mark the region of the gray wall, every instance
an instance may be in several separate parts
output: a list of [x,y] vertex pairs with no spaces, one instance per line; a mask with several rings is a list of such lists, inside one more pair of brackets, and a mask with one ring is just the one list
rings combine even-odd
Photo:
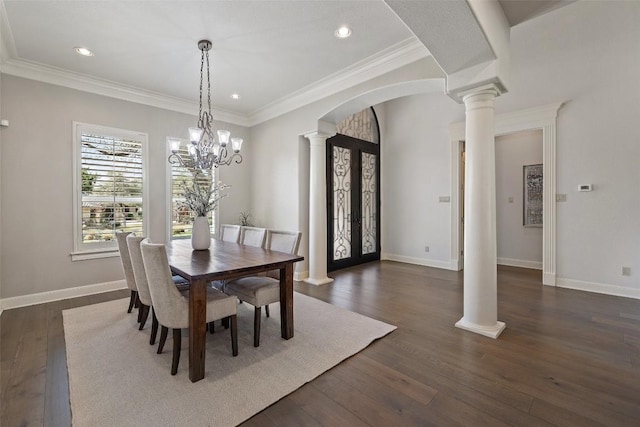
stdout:
[[[167,218],[166,193],[167,154],[166,136],[187,136],[186,129],[195,123],[197,117],[7,75],[2,75],[2,118],[10,120],[10,127],[2,130],[2,151],[1,184],[2,206],[1,225],[2,289],[0,297],[5,298],[119,280],[123,278],[119,257],[72,262],[69,255],[73,248],[72,203],[72,121],[144,132],[149,136],[149,175],[150,181],[149,236],[153,241],[165,241]],[[230,196],[223,201],[220,214],[223,222],[235,222],[239,211],[249,206],[248,181],[251,142],[247,141],[242,151],[247,152],[245,163],[221,172],[220,179],[231,185]],[[225,125],[233,134],[247,138],[248,130],[239,126]]]

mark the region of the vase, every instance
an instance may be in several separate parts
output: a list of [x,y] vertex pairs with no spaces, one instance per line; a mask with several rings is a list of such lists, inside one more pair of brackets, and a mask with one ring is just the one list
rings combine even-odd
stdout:
[[210,246],[211,242],[211,238],[209,225],[208,218],[204,216],[199,216],[195,218],[193,223],[192,234],[191,238],[192,246],[194,250],[207,250]]

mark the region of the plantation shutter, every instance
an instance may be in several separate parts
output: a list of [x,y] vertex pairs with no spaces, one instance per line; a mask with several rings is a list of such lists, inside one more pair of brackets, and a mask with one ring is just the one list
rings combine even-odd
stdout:
[[86,248],[106,242],[115,241],[115,231],[129,231],[142,234],[144,214],[143,209],[143,168],[142,141],[120,137],[101,135],[96,133],[83,131],[80,136],[81,148],[81,161],[82,245]]

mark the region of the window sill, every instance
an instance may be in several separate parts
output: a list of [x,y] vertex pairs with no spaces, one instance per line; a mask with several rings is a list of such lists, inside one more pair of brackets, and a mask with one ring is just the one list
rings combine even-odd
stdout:
[[75,261],[80,261],[96,259],[104,258],[119,257],[119,251],[116,249],[107,249],[109,250],[89,251],[78,252],[74,252],[70,253],[72,262]]

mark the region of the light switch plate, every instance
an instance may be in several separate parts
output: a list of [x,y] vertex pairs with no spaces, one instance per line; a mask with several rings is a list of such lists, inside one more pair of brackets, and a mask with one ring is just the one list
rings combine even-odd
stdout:
[[567,200],[567,195],[565,194],[557,194],[556,197],[556,202],[566,202]]

